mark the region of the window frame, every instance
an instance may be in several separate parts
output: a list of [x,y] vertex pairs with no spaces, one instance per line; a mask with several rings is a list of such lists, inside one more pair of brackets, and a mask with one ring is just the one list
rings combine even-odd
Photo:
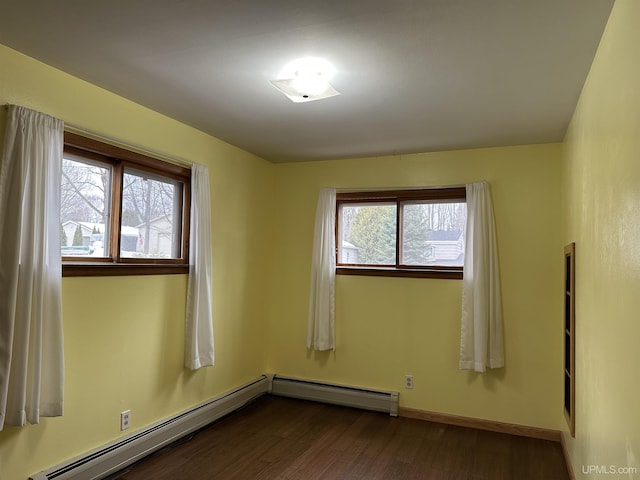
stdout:
[[[450,279],[463,279],[463,266],[429,266],[407,265],[399,263],[402,256],[402,205],[409,202],[423,201],[434,203],[445,203],[466,202],[466,188],[462,186],[418,189],[374,191],[350,192],[337,192],[336,197],[335,245],[336,274],[343,275],[429,278]],[[343,205],[364,203],[369,204],[383,204],[396,203],[396,264],[391,266],[347,264],[339,261],[340,247],[338,243],[340,238],[340,210]]]
[[[63,277],[82,276],[145,275],[162,274],[188,274],[191,190],[191,168],[179,165],[125,148],[110,144],[72,132],[64,131],[64,152],[82,158],[110,165],[112,173],[110,197],[109,242],[108,256],[91,258],[81,257],[61,256]],[[176,181],[182,184],[180,239],[180,257],[169,259],[120,257],[120,234],[122,209],[123,179],[126,168],[148,173]]]

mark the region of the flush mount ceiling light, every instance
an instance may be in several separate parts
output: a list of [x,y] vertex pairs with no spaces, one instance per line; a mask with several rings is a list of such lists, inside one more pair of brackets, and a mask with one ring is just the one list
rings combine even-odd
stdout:
[[329,82],[335,73],[335,69],[331,63],[321,58],[316,58],[308,57],[295,60],[286,65],[278,75],[278,79],[269,82],[282,92],[291,100],[296,103],[300,103],[332,97],[340,94]]

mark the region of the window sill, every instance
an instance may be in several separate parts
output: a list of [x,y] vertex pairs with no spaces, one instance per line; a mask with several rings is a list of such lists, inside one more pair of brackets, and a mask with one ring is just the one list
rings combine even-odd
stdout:
[[374,268],[370,267],[340,267],[339,265],[336,269],[336,275],[376,276],[393,277],[426,278],[447,279],[463,279],[463,273],[462,268],[405,268],[390,268],[378,267]]
[[189,269],[188,265],[178,264],[141,264],[109,263],[83,263],[71,262],[62,264],[62,277],[69,277],[100,276],[122,276],[147,275],[188,274]]

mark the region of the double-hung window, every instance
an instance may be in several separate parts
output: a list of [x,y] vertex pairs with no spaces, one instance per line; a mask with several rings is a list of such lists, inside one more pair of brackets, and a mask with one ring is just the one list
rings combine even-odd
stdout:
[[93,275],[173,273],[186,273],[188,268],[189,209],[190,205],[190,169],[136,152],[71,133],[66,132],[62,170],[61,199],[61,220],[60,231],[64,276]]
[[465,247],[466,203],[465,187],[342,193],[337,193],[336,250],[337,274],[405,276],[445,278],[462,278]]

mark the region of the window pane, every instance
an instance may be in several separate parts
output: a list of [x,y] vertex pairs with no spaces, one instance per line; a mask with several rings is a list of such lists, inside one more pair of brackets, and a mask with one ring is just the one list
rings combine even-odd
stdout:
[[181,248],[182,184],[172,179],[127,168],[124,173],[123,186],[120,250],[121,257],[130,258],[180,258]]
[[108,256],[110,188],[111,167],[100,163],[80,159],[70,155],[64,155],[62,167],[61,198],[61,255],[66,256],[83,257],[94,256],[101,257]]
[[466,220],[466,203],[444,203],[413,202],[402,204],[402,257],[401,264],[415,266],[463,266],[464,260],[464,235]]
[[342,205],[340,213],[340,222],[339,263],[362,265],[395,265],[396,261],[396,204],[377,203],[375,204],[348,204]]

